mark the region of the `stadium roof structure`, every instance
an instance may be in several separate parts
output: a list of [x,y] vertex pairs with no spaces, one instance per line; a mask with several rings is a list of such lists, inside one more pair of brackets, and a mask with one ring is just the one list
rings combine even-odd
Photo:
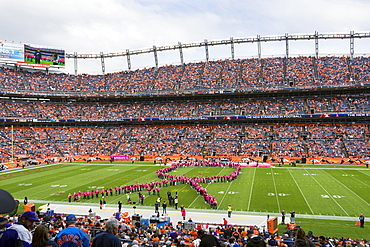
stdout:
[[316,59],[319,55],[319,40],[338,39],[349,39],[350,41],[349,54],[352,58],[354,54],[354,39],[370,38],[370,32],[358,32],[350,31],[350,33],[339,33],[319,34],[316,30],[314,34],[295,34],[275,35],[262,37],[258,34],[256,37],[242,38],[233,38],[222,40],[209,41],[205,39],[203,42],[199,42],[183,44],[179,41],[177,45],[163,46],[155,46],[148,48],[136,50],[125,49],[127,50],[122,52],[104,53],[102,52],[94,54],[78,54],[77,52],[66,54],[66,59],[74,59],[74,66],[75,74],[77,74],[77,59],[100,59],[101,61],[102,73],[105,74],[105,58],[123,57],[127,57],[127,63],[129,71],[132,69],[130,56],[135,55],[140,55],[150,53],[154,54],[155,67],[159,67],[158,58],[158,52],[173,50],[178,50],[180,55],[181,64],[184,64],[183,48],[184,49],[204,47],[205,51],[206,61],[209,61],[209,52],[208,47],[211,46],[230,45],[231,51],[231,58],[235,59],[234,44],[253,43],[257,43],[258,47],[258,58],[262,57],[261,46],[261,42],[285,42],[286,52],[285,56],[289,58],[289,41],[306,40],[314,40],[315,44],[315,53]]

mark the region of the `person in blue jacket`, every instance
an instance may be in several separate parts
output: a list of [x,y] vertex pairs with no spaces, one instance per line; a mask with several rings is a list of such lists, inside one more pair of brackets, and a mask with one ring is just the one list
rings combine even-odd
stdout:
[[30,230],[33,226],[35,221],[38,221],[38,218],[35,212],[30,211],[26,211],[20,217],[18,222],[16,222],[12,225],[6,229],[6,230],[3,234],[0,243],[1,246],[11,246],[15,243],[17,243],[16,247],[17,246],[30,247],[32,243],[32,234]]
[[90,243],[88,238],[84,232],[75,226],[75,224],[77,220],[76,216],[72,214],[66,216],[66,223],[67,227],[58,233],[54,241],[57,243],[58,247],[90,247]]
[[35,63],[40,64],[41,62],[42,53],[41,53],[40,49],[38,49],[34,52],[35,62]]
[[114,218],[110,218],[106,223],[106,231],[98,234],[93,240],[92,245],[92,247],[121,247],[121,243],[120,239],[116,236],[118,232],[119,226],[118,220]]

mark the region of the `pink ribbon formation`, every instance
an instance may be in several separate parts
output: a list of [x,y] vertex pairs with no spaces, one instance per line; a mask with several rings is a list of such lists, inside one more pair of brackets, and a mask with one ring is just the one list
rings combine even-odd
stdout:
[[[73,195],[69,194],[68,197],[79,198],[83,195],[83,199],[97,198],[99,194],[108,196],[113,195],[113,191],[115,191],[115,195],[125,194],[135,192],[140,192],[144,190],[148,191],[149,195],[152,191],[154,196],[157,191],[159,197],[161,188],[183,184],[189,184],[199,195],[203,196],[206,203],[210,205],[210,207],[216,209],[217,207],[217,202],[216,197],[210,195],[207,190],[200,184],[207,184],[219,182],[230,182],[236,179],[240,173],[241,167],[239,163],[229,162],[192,162],[181,161],[177,162],[173,162],[170,167],[163,167],[159,170],[156,171],[158,177],[161,181],[140,184],[136,183],[131,185],[119,186],[112,188],[99,190],[74,193]],[[224,167],[235,168],[235,171],[229,175],[219,176],[204,176],[201,174],[198,176],[190,177],[183,174],[178,176],[169,174],[171,172],[179,168],[188,167],[192,166],[197,167]]]

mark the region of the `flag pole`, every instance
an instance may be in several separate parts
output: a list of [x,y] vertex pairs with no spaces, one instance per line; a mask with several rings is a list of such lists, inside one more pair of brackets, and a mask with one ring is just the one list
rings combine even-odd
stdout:
[[12,140],[11,144],[12,142],[12,153],[11,162],[14,162],[14,127],[15,126],[11,125]]

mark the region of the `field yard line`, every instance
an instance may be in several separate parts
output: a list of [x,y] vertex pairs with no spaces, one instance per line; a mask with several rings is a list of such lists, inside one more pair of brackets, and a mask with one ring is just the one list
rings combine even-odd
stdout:
[[0,172],[0,175],[4,175],[18,172],[26,171],[36,169],[41,169],[41,168],[53,166],[59,165],[61,164],[58,163],[54,164],[47,164],[43,165],[31,166],[23,168],[16,168],[4,170]]
[[[233,181],[229,184],[229,186],[226,192],[226,194],[225,192],[222,198],[220,203],[217,203],[218,206],[221,205],[221,204],[225,197],[227,193],[228,189],[229,191],[230,186]],[[216,175],[219,175],[225,168],[224,166],[223,169]],[[208,188],[208,185],[207,186]]]
[[367,176],[370,176],[369,174],[365,173],[361,170],[362,171],[358,171]]
[[275,181],[274,176],[274,172],[272,168],[270,168],[272,177],[275,190],[275,195],[278,207],[278,212],[280,212],[280,205],[279,203],[277,190]]
[[226,196],[227,192],[228,192],[230,187],[233,182],[234,181],[230,182],[228,187],[221,200],[219,204],[217,205],[221,205],[223,201]]
[[250,193],[250,197],[249,198],[247,211],[251,210],[250,209],[251,200],[252,196],[253,188],[255,178],[256,170],[258,169],[254,168],[254,172],[252,182]]
[[307,171],[309,170],[305,170],[316,183],[319,184],[319,185],[329,196],[343,211],[344,212],[348,215],[346,216],[350,216],[345,210],[331,195],[312,175]]
[[[188,186],[189,186],[189,184],[185,184],[182,188],[178,190],[178,195],[179,193],[179,192]],[[180,202],[180,199],[179,200]],[[180,205],[181,205],[181,204],[180,203]]]
[[[192,207],[191,206],[196,200],[199,196],[200,195],[198,195],[188,207]],[[183,186],[184,187],[180,189],[183,189],[184,188],[190,184],[186,184]],[[195,169],[195,167],[193,167],[189,172]],[[208,170],[208,169],[207,168],[207,170]],[[179,191],[180,191],[180,190],[179,189]]]
[[348,190],[351,192],[360,199],[366,204],[369,206],[370,206],[370,204],[367,202],[365,200],[352,190],[350,189],[345,185],[331,175],[325,171],[324,172],[335,180],[343,186]]
[[304,195],[304,194],[301,189],[299,185],[296,181],[291,172],[291,169],[288,169],[289,172],[291,176],[299,190],[303,197],[306,203],[311,211],[312,214],[314,214],[313,210],[312,209],[305,196]]
[[[188,207],[192,207],[190,206],[200,197],[199,193],[198,195]],[[216,175],[218,176],[225,168],[224,166],[223,169]],[[205,188],[206,189],[210,184],[209,182]],[[211,168],[207,168],[206,171],[210,169]],[[220,205],[220,204],[221,203],[217,204]],[[195,169],[194,167],[193,169]]]
[[[370,189],[370,186],[365,183],[362,181],[354,177],[352,178],[366,186],[367,187],[369,187]],[[341,170],[342,174],[346,174],[342,171]],[[367,175],[366,173],[365,175]]]

